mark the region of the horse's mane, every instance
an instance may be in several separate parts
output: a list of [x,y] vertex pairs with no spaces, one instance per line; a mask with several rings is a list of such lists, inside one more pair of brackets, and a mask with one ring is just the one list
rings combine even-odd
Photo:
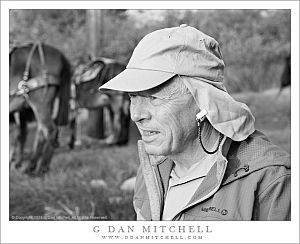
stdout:
[[21,43],[17,42],[13,43],[10,47],[10,51],[9,53],[10,55],[18,49],[23,48],[29,47],[32,46],[34,42],[32,41],[27,41],[29,42]]
[[13,54],[14,54],[16,50],[23,48],[27,48],[33,45],[33,44],[32,40],[31,42],[27,41],[29,42],[22,43],[18,43],[16,42],[11,45],[13,46],[10,46],[9,57],[9,66],[11,63],[11,58]]

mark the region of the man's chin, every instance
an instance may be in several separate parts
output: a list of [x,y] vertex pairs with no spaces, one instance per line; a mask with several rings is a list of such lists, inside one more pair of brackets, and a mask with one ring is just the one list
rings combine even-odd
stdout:
[[148,154],[158,156],[167,156],[168,154],[166,150],[164,150],[162,146],[158,145],[153,145],[145,143],[145,150]]

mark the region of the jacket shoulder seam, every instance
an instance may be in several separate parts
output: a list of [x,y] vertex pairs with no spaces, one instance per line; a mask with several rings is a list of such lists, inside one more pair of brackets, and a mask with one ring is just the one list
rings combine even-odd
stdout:
[[[285,167],[285,165],[284,164],[280,165],[281,164],[276,165],[275,164],[271,165],[265,165],[265,166],[254,169],[246,173],[241,174],[236,177],[232,178],[232,175],[225,180],[222,184],[222,185],[226,185],[241,178],[245,177],[252,174],[253,173],[258,172],[267,168],[272,167]],[[281,176],[280,176],[273,181],[275,181],[280,178]],[[289,174],[286,174],[282,175],[282,176],[286,175],[290,175]],[[290,169],[289,167],[288,169]]]
[[267,185],[265,188],[266,189],[261,190],[263,191],[259,193],[256,198],[258,198],[270,187],[275,183],[279,181],[279,179],[282,179],[280,178],[291,176],[291,175],[289,172],[288,174],[284,174],[278,177]]

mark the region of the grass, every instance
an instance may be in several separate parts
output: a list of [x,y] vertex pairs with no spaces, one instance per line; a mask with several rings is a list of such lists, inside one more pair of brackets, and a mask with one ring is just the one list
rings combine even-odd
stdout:
[[132,205],[132,192],[124,192],[120,190],[121,183],[126,179],[135,175],[138,164],[137,154],[135,146],[132,144],[126,147],[96,147],[71,151],[60,152],[54,156],[51,165],[51,170],[44,178],[32,178],[21,174],[13,169],[10,173],[10,215],[23,216],[33,215],[40,216],[45,215],[54,217],[59,216],[67,219],[73,216],[80,216],[84,218],[91,215],[90,219],[117,220],[133,220],[135,216]]
[[[87,148],[82,147],[71,151],[64,147],[57,149],[55,155],[52,160],[50,172],[42,178],[32,178],[22,174],[15,170],[10,170],[9,199],[10,212],[11,220],[13,216],[43,216],[48,220],[134,220],[135,216],[132,204],[133,192],[124,192],[120,190],[120,186],[123,181],[135,175],[138,165],[138,160],[136,144],[138,136],[137,130],[132,126],[130,144],[122,147],[107,147],[100,143],[94,143]],[[273,90],[262,93],[235,94],[234,97],[238,100],[246,103],[251,109],[256,118],[256,128],[268,135],[273,142],[290,152],[291,143],[290,142],[290,117],[291,113],[290,108],[290,93],[287,88],[279,97],[276,97],[277,90]]]

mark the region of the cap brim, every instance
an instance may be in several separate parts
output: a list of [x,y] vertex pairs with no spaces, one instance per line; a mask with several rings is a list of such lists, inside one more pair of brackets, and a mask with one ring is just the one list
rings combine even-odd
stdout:
[[174,76],[176,74],[165,72],[152,70],[130,69],[126,69],[103,85],[98,89],[102,91],[107,90],[114,90],[128,92],[135,92],[147,90],[155,87],[163,83]]

